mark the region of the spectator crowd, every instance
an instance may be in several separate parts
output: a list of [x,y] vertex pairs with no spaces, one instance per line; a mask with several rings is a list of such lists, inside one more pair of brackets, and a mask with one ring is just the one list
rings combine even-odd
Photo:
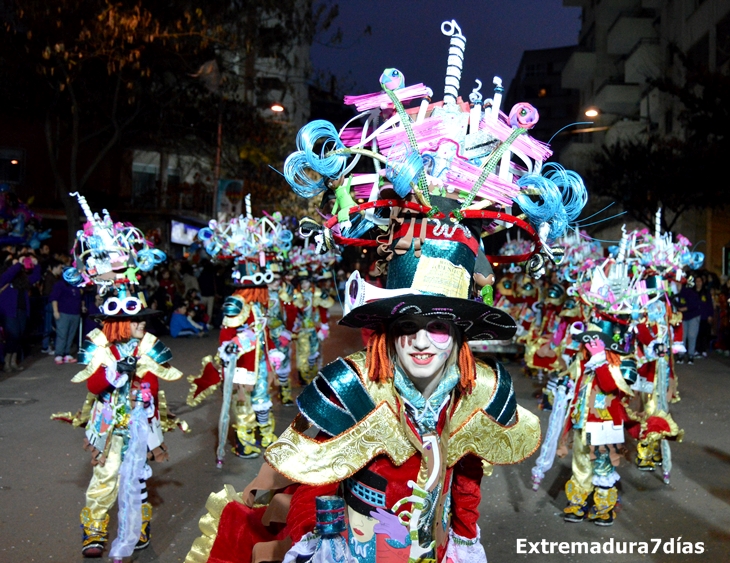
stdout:
[[[65,282],[63,278],[63,270],[71,265],[72,259],[67,253],[51,253],[48,243],[37,249],[9,245],[0,249],[0,365],[5,372],[21,371],[27,358],[40,353],[53,356],[56,364],[75,363],[79,344],[85,334],[98,327],[98,319],[103,298],[97,294],[95,286],[80,289]],[[147,320],[147,331],[157,336],[168,335],[175,337],[205,337],[211,328],[220,326],[221,318],[220,306],[224,298],[234,292],[230,280],[230,267],[203,258],[196,260],[173,260],[143,276],[139,281],[149,307],[161,312]]]

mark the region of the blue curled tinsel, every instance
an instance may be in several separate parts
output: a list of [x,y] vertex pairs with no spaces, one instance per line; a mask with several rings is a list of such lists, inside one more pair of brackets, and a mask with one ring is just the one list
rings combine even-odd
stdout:
[[[284,166],[283,175],[294,191],[299,195],[306,198],[314,197],[326,189],[325,178],[339,178],[347,167],[348,155],[340,154],[327,156],[330,152],[346,148],[342,142],[336,129],[331,123],[325,120],[314,120],[300,129],[296,139],[297,150],[286,159]],[[323,177],[318,180],[314,180],[305,173],[308,168]],[[319,146],[319,152],[315,152],[315,146]]]
[[394,191],[401,197],[406,197],[411,191],[411,186],[417,183],[419,175],[424,168],[424,162],[419,152],[408,145],[404,143],[405,147],[404,153],[401,157],[395,158],[390,157],[396,145],[391,147],[386,166],[385,173],[387,178],[391,181]]
[[581,177],[576,173],[565,169],[557,163],[547,163],[543,169],[543,174],[528,174],[520,178],[517,183],[521,188],[534,187],[540,192],[540,200],[534,201],[526,194],[518,194],[515,200],[523,211],[532,225],[537,229],[545,222],[551,227],[546,241],[551,244],[557,239],[564,236],[570,223],[576,220],[582,211],[587,201],[587,191]]
[[149,272],[156,266],[166,260],[166,255],[162,250],[151,248],[146,248],[137,252],[137,253],[134,259],[137,267],[144,272]]
[[62,275],[64,280],[71,285],[78,286],[83,283],[83,277],[77,269],[73,267],[66,267],[63,271]]

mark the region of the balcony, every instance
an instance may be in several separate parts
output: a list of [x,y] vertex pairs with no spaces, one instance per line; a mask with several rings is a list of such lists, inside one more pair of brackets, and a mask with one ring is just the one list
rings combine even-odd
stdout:
[[607,50],[608,54],[619,55],[625,55],[631,52],[638,42],[645,38],[657,38],[657,33],[653,24],[655,20],[655,16],[650,14],[651,10],[650,11],[636,12],[621,13],[610,27],[607,37]]
[[580,89],[594,75],[596,64],[596,52],[574,51],[568,60],[561,74],[561,86],[565,89]]
[[658,39],[641,39],[633,49],[625,60],[624,69],[624,78],[625,82],[630,83],[645,84],[648,79],[659,77],[661,72],[661,53]]
[[631,116],[638,116],[642,87],[638,84],[609,79],[602,84],[597,90],[594,99],[594,104],[602,109],[605,113],[610,113]]

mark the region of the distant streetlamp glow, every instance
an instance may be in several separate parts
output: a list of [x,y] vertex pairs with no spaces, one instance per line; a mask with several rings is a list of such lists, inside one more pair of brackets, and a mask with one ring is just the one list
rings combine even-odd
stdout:
[[286,110],[285,109],[283,105],[277,102],[271,105],[270,110],[277,113],[283,112]]
[[585,111],[585,116],[588,117],[592,117],[590,118],[596,117],[600,115],[600,111],[596,108],[593,107],[589,108]]

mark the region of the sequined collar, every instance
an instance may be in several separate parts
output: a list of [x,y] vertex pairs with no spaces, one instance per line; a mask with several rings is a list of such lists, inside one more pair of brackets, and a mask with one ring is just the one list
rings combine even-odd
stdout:
[[427,401],[413,384],[400,367],[395,365],[394,386],[405,402],[409,413],[421,433],[434,432],[438,421],[438,416],[442,409],[449,401],[449,395],[459,381],[460,375],[455,365],[451,365],[444,373],[436,389]]

